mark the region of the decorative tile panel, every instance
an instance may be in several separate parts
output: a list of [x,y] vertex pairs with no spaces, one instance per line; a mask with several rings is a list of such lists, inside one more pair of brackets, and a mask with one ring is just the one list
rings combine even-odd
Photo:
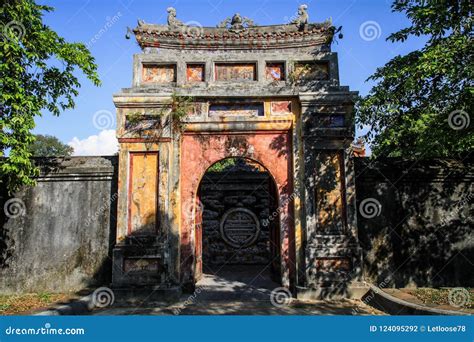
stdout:
[[188,83],[189,82],[203,82],[205,79],[205,65],[203,64],[188,64],[186,74]]
[[153,83],[164,84],[169,83],[176,82],[176,66],[171,64],[169,65],[143,65],[143,69],[142,76],[143,83]]
[[285,115],[292,114],[292,102],[290,101],[277,101],[271,103],[271,114],[274,115]]
[[284,81],[285,79],[285,67],[284,63],[267,63],[266,68],[266,79],[272,81]]

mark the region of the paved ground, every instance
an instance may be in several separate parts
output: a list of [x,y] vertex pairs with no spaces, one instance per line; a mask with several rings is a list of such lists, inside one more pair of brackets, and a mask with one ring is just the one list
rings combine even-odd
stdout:
[[286,301],[285,292],[279,292],[279,296],[272,296],[272,291],[280,286],[273,282],[269,274],[261,271],[261,267],[250,271],[248,266],[244,270],[237,268],[229,268],[225,270],[219,270],[218,275],[205,274],[201,281],[197,285],[195,293],[183,295],[180,301],[172,304],[158,303],[149,303],[145,300],[141,305],[127,306],[122,305],[94,311],[93,315],[357,315],[384,314],[358,301],[352,300],[322,301],[304,302],[293,300]]

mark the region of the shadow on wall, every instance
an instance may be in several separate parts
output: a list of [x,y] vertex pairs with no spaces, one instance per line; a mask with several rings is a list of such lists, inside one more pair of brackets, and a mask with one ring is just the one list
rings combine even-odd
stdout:
[[[474,286],[474,245],[472,193],[473,166],[472,159],[462,161],[438,160],[413,162],[391,159],[372,161],[368,159],[356,158],[356,179],[359,239],[364,251],[364,275],[375,284],[383,283],[389,286]],[[117,177],[117,158],[90,157],[86,158],[69,158],[58,161],[37,161],[43,170],[37,186],[20,191],[12,198],[8,197],[5,189],[0,189],[0,291],[4,293],[48,291],[52,292],[75,291],[90,286],[109,285],[111,273],[111,255],[115,240]],[[355,273],[339,272],[348,266],[342,257],[336,265],[326,260],[319,266],[336,271],[310,275],[317,286],[339,280],[341,293],[345,291],[346,284],[355,277]],[[171,234],[170,223],[167,213],[159,213],[164,219],[160,230],[165,234],[150,243],[161,249],[170,249],[170,260],[177,263],[179,238]],[[165,278],[178,283],[176,265],[163,264]],[[316,253],[322,254],[311,245],[306,245],[307,260],[317,260]],[[138,250],[151,242],[135,235],[132,239]],[[337,242],[335,236],[327,236],[331,241],[321,241],[320,245],[329,246]],[[326,190],[334,190],[334,184],[328,179]],[[17,208],[7,214],[7,202]],[[334,171],[329,171],[332,179]],[[336,220],[331,216],[328,220]]]
[[364,269],[365,277],[377,285],[401,287],[422,286],[430,287],[453,286],[474,287],[474,246],[473,183],[473,160],[467,158],[463,161],[447,160],[413,161],[404,161],[397,159],[382,159],[374,161],[366,158],[356,158],[356,179],[359,237],[364,253]]

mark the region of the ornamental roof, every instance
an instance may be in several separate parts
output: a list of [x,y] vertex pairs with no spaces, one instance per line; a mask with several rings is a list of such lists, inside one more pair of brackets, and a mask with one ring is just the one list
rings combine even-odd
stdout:
[[133,32],[138,43],[142,49],[151,47],[169,49],[234,50],[287,49],[305,47],[331,45],[335,30],[330,19],[323,23],[309,23],[309,17],[307,13],[307,6],[301,5],[297,16],[289,24],[266,26],[257,26],[253,21],[238,14],[221,22],[217,27],[204,27],[196,22],[183,23],[176,18],[176,10],[168,7],[168,25],[149,24],[139,19],[136,29],[128,29],[127,39]]

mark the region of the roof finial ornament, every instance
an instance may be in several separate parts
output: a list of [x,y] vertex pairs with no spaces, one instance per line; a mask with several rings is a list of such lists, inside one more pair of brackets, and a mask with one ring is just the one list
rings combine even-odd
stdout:
[[304,5],[299,6],[298,11],[298,17],[290,23],[293,24],[295,24],[300,30],[304,30],[306,26],[309,22],[309,16],[307,11],[308,9],[308,5],[302,4]]
[[170,28],[175,28],[184,26],[184,23],[179,20],[176,18],[177,14],[176,9],[172,7],[168,7],[170,8],[167,8],[168,16],[167,20],[168,22],[168,26],[172,27]]
[[239,33],[245,30],[249,27],[251,27],[255,26],[255,25],[254,21],[246,17],[242,17],[239,13],[236,13],[232,18],[228,18],[221,22],[217,27],[222,28],[228,28],[230,32]]

